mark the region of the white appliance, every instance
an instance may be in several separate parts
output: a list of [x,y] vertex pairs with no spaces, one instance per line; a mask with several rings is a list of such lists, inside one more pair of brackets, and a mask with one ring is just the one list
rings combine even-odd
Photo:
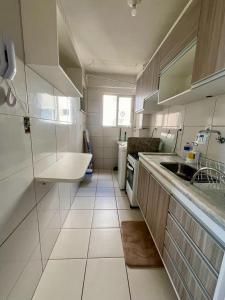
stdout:
[[121,189],[125,189],[126,185],[126,169],[127,151],[127,142],[118,142],[118,180],[119,188]]
[[138,158],[138,154],[129,154],[127,158],[127,166],[126,185],[126,191],[130,202],[130,206],[133,207],[138,207],[137,200],[137,194],[138,178],[139,162]]

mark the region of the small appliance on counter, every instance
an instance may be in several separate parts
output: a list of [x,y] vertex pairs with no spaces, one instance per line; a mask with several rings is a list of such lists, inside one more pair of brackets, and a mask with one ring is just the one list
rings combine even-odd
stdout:
[[159,152],[160,138],[150,138],[142,137],[144,138],[138,137],[130,137],[129,139],[128,137],[127,148],[127,152],[128,156],[127,159],[126,180],[126,191],[130,202],[130,206],[133,208],[134,207],[138,207],[137,200],[138,173],[139,165],[139,159],[138,152]]

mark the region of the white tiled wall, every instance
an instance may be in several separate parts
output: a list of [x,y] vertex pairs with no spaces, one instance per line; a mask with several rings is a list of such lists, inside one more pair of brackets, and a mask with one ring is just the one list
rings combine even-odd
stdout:
[[[34,174],[50,165],[66,151],[82,152],[82,134],[85,127],[86,119],[85,115],[80,112],[80,103],[79,98],[73,98],[65,97],[45,80],[24,65],[24,60],[19,2],[18,0],[9,0],[1,2],[0,27],[2,31],[8,33],[15,43],[17,59],[17,74],[12,82],[19,100],[15,106],[10,106],[4,101],[9,85],[0,77],[0,180],[0,299],[23,300],[29,300],[32,296],[66,216],[71,206],[71,196],[76,189],[75,185],[61,183],[57,184],[43,184],[34,182]],[[31,134],[24,134],[23,117],[24,115],[29,115],[31,123]]]
[[[88,108],[87,119],[87,127],[89,131],[90,138],[92,145],[93,149],[94,167],[98,169],[112,169],[117,166],[118,154],[118,147],[117,143],[119,136],[119,128],[113,127],[102,127],[103,111],[103,94],[114,94],[118,92],[117,88],[112,89],[108,88],[92,87],[88,87],[88,103],[87,110]],[[127,132],[127,137],[132,135],[132,128],[123,128],[122,131],[122,137],[125,131]],[[122,91],[119,89],[120,94],[129,95],[127,90]]]
[[[177,152],[182,155],[182,150],[185,143],[194,141],[199,130],[204,129],[207,127],[221,131],[223,137],[225,134],[225,95],[215,97],[201,100],[201,101],[190,103],[186,105],[172,106],[152,115],[150,122],[150,130],[149,135],[151,135],[154,128],[154,136],[159,136],[162,131],[167,131],[170,129],[182,128],[182,131],[179,135],[177,146]],[[216,140],[216,134],[211,134],[205,145],[198,145],[198,148],[203,155],[210,159],[225,163],[225,144],[219,144]]]

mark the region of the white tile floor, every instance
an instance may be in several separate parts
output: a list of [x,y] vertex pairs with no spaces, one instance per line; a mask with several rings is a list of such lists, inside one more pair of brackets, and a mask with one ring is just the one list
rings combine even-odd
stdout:
[[130,209],[128,200],[126,194],[118,188],[116,176],[113,172],[104,170],[95,173],[92,180],[82,182],[69,213],[35,293],[33,300],[128,300],[171,300],[176,298],[171,285],[164,269],[140,268],[127,268],[124,261],[120,230],[120,222],[123,220],[142,220],[141,211]]

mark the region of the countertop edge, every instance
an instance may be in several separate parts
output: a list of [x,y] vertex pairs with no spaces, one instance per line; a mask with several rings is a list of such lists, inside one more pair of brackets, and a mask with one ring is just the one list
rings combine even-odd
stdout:
[[162,168],[157,167],[156,163],[152,162],[143,155],[144,154],[139,153],[140,160],[144,165],[152,174],[159,183],[173,196],[195,216],[195,218],[199,220],[216,238],[220,240],[225,247],[225,219],[219,216],[208,207],[210,206],[205,205],[200,201],[197,200],[196,197],[190,197],[190,193],[188,191],[184,192],[186,186],[179,180],[181,187],[176,187],[173,181],[177,182],[175,175],[172,174],[166,170]]

